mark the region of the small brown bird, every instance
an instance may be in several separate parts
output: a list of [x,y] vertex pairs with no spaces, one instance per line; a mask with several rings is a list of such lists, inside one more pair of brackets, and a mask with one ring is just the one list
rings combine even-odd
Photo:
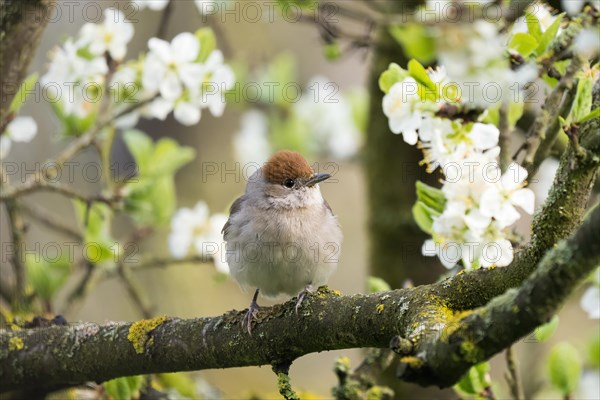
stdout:
[[308,292],[325,284],[336,268],[342,240],[342,234],[337,220],[328,204],[323,197],[318,184],[329,178],[329,174],[315,173],[308,163],[299,153],[291,151],[278,151],[248,180],[245,194],[238,198],[232,205],[229,218],[222,230],[226,244],[226,257],[232,277],[244,288],[257,288],[242,324],[251,334],[252,322],[259,309],[257,299],[259,292],[266,297],[274,297],[284,294],[292,296],[298,295],[296,312]]

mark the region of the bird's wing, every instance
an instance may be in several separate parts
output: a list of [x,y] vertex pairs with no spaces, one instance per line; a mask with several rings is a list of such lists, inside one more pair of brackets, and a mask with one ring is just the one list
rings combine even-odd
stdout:
[[329,211],[332,215],[335,215],[332,210],[330,206],[326,200],[326,199],[323,198],[324,204],[325,206]]
[[228,229],[231,224],[231,220],[233,216],[241,210],[243,202],[245,201],[246,197],[246,195],[242,195],[234,201],[232,205],[231,205],[229,218],[223,227],[221,231],[221,232],[224,236],[225,240],[227,240],[227,237]]

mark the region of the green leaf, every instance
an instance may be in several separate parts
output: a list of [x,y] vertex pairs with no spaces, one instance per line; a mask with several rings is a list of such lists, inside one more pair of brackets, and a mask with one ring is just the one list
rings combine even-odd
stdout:
[[386,71],[382,73],[379,79],[379,86],[382,91],[387,94],[392,86],[396,83],[403,81],[403,80],[411,75],[406,70],[402,69],[399,65],[395,63],[391,63]]
[[431,79],[427,73],[426,69],[415,59],[411,59],[408,63],[408,71],[411,76],[419,83],[429,90],[435,92],[436,94],[437,90],[435,83]]
[[509,43],[508,47],[516,51],[524,57],[528,57],[539,45],[538,41],[531,35],[527,33],[519,32],[513,35]]
[[588,348],[588,360],[591,365],[596,369],[600,369],[600,334],[596,334],[589,343]]
[[423,63],[427,64],[433,61],[436,55],[435,48],[435,39],[430,33],[428,28],[420,24],[414,23],[407,23],[409,24],[395,25],[390,26],[389,31],[390,35],[402,46],[407,57],[416,59]]
[[331,43],[325,44],[323,47],[323,53],[326,59],[330,61],[334,61],[338,59],[339,59],[342,54],[342,51],[340,46],[338,42],[333,42]]
[[196,383],[191,377],[189,373],[180,372],[178,373],[166,373],[158,374],[157,377],[158,381],[166,388],[174,388],[180,394],[185,397],[190,399],[194,399],[199,397],[196,391]]
[[[514,128],[516,124],[522,116],[524,109],[524,102],[509,102],[508,122],[510,127]],[[488,110],[487,114],[484,119],[483,122],[492,124],[498,127],[499,121],[499,110],[502,104],[498,104]]]
[[562,342],[557,344],[551,349],[548,360],[548,367],[551,383],[565,396],[573,393],[577,387],[581,375],[582,363],[578,351],[573,345],[567,342]]
[[543,54],[547,49],[550,44],[556,37],[563,18],[566,13],[561,13],[563,14],[558,15],[555,20],[549,28],[544,32],[539,40],[539,44],[535,52],[538,56]]
[[108,205],[100,203],[94,203],[88,209],[88,205],[78,200],[73,201],[77,217],[84,233],[84,241],[82,251],[85,258],[90,262],[95,264],[115,258],[115,252],[119,250],[115,246],[117,242],[112,239],[110,231],[112,215],[112,211]]
[[172,175],[163,175],[165,176],[150,178],[141,178],[134,182],[128,183],[126,187],[128,194],[124,202],[124,208],[139,225],[163,225],[168,223],[175,210],[176,204],[176,200],[174,180]]
[[446,198],[441,189],[435,188],[424,183],[420,181],[416,181],[416,192],[418,200],[420,201],[429,208],[439,213],[443,212],[446,202]]
[[552,319],[547,323],[536,328],[534,332],[536,339],[540,342],[544,342],[550,339],[554,334],[557,328],[559,323],[559,319],[558,315],[554,315]]
[[206,27],[199,29],[194,33],[199,42],[200,48],[198,56],[196,60],[198,62],[205,62],[211,53],[216,47],[216,36],[211,28]]
[[525,14],[525,18],[529,33],[538,42],[541,38],[543,33],[541,27],[540,23],[538,19],[535,14],[528,10]]
[[571,121],[578,123],[591,112],[592,106],[592,88],[594,84],[593,78],[589,77],[580,78],[577,86],[577,90],[575,98],[573,102],[573,106],[571,112]]
[[317,4],[317,0],[276,0],[279,5],[279,6],[285,9],[289,8],[292,10],[294,9],[289,7],[293,5],[305,10],[308,9],[314,10]]
[[461,395],[478,395],[492,384],[489,377],[489,371],[490,367],[488,362],[484,362],[472,367],[453,388]]
[[67,253],[63,248],[58,250],[62,252],[55,258],[49,254],[33,253],[27,253],[25,259],[25,264],[29,283],[36,294],[42,299],[46,301],[52,300],[54,296],[62,287],[68,278],[70,273],[71,265],[68,258]]
[[415,221],[421,230],[426,233],[431,235],[432,233],[433,216],[437,216],[441,215],[434,210],[428,207],[421,201],[417,201],[414,205],[412,209],[412,214]]
[[154,145],[152,139],[143,132],[139,130],[131,129],[123,133],[123,139],[128,149],[134,158],[139,174],[145,174],[150,168],[152,161]]
[[162,138],[156,142],[152,156],[152,163],[146,172],[150,175],[159,175],[172,174],[177,170],[194,159],[195,157],[195,151],[193,148],[186,146],[181,146],[174,140],[170,138]]
[[386,281],[381,278],[372,276],[370,276],[369,275],[367,284],[368,292],[368,293],[372,293],[388,291],[392,289],[391,288],[390,286]]
[[103,385],[106,392],[113,400],[127,400],[131,399],[133,394],[128,381],[128,377],[121,377],[105,382]]
[[581,123],[586,122],[595,118],[596,118],[600,117],[600,108],[596,108],[587,115],[581,118],[578,122]]
[[38,74],[34,73],[29,76],[23,81],[15,95],[10,105],[9,110],[10,113],[17,113],[26,101],[27,97],[32,91],[38,79]]

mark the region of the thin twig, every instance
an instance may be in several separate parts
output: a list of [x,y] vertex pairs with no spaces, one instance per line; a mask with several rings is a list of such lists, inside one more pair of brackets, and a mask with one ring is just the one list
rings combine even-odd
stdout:
[[154,258],[143,261],[135,264],[131,264],[130,267],[132,270],[136,270],[152,268],[164,268],[172,265],[191,264],[195,264],[200,263],[204,264],[210,262],[210,259],[204,256],[198,255],[192,256],[180,259],[168,258]]
[[510,388],[511,394],[514,400],[523,400],[523,391],[519,374],[517,362],[513,354],[512,345],[506,349],[506,358],[507,366],[509,373],[506,377],[507,382]]
[[21,206],[23,213],[45,226],[51,229],[64,234],[75,240],[80,241],[82,240],[82,235],[77,231],[67,224],[65,223],[64,219],[57,216],[39,207],[25,203],[24,202]]
[[511,160],[510,152],[511,140],[511,129],[509,121],[509,106],[508,102],[502,102],[499,109],[499,129],[500,133],[499,137],[500,153],[500,163],[501,171],[505,171],[507,168]]
[[156,37],[161,39],[165,39],[167,31],[168,25],[169,20],[174,8],[174,1],[170,0],[162,12],[161,17],[156,35]]
[[43,180],[38,182],[34,181],[29,181],[17,187],[13,187],[1,194],[0,195],[0,202],[14,199],[36,191],[47,191],[57,193],[71,198],[76,199],[88,204],[95,203],[103,203],[112,206],[116,205],[120,200],[120,196],[114,196],[112,197],[101,194],[93,195],[86,195],[69,186],[54,182]]
[[145,297],[143,293],[143,289],[131,274],[131,271],[122,263],[117,264],[117,270],[120,277],[130,297],[133,301],[136,306],[140,311],[144,318],[150,318],[152,315],[152,307],[148,305]]

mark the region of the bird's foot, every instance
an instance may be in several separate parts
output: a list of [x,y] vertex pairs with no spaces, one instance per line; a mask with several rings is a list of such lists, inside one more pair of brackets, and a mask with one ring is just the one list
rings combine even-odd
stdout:
[[298,315],[298,311],[303,301],[307,294],[312,293],[313,289],[312,284],[309,284],[298,294],[295,309],[296,314]]
[[257,304],[257,297],[260,289],[257,289],[254,295],[250,305],[247,312],[242,320],[242,327],[247,329],[248,332],[251,336],[252,326],[252,322],[256,317],[261,307]]

